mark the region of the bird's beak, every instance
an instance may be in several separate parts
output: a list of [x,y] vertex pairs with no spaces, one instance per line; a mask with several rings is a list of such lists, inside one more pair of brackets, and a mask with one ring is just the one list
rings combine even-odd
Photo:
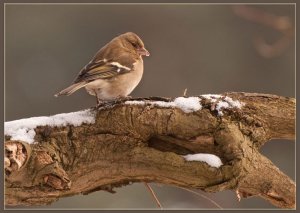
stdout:
[[150,53],[144,48],[140,48],[142,49],[138,49],[137,52],[142,56],[150,56]]

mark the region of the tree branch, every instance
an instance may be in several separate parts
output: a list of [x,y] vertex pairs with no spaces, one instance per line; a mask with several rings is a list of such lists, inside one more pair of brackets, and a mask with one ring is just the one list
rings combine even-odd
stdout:
[[[61,197],[73,195],[80,193],[86,194],[99,190],[106,190],[113,193],[113,187],[118,187],[136,182],[155,182],[183,187],[188,187],[211,192],[221,191],[227,189],[236,190],[241,197],[260,196],[279,208],[295,208],[295,183],[285,175],[269,160],[259,153],[259,148],[266,142],[274,138],[294,140],[295,134],[295,99],[282,97],[274,95],[249,93],[226,93],[215,98],[204,96],[198,96],[202,107],[189,113],[166,98],[143,98],[119,101],[113,104],[91,109],[96,113],[95,123],[76,126],[39,126],[34,129],[36,134],[34,139],[37,143],[29,144],[23,141],[14,140],[6,134],[6,147],[5,168],[6,172],[5,193],[5,204],[10,206],[23,205],[44,205],[53,202]],[[203,162],[194,162],[186,161],[182,155],[194,153],[208,153],[218,155],[224,164],[220,168],[215,168]],[[242,103],[243,107],[236,107],[236,99]]]

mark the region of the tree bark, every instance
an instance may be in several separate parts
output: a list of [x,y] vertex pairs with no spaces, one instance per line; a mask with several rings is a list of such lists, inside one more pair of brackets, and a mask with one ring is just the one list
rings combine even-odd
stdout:
[[[44,205],[52,203],[62,197],[69,196],[81,193],[86,194],[99,190],[106,190],[113,193],[113,188],[137,182],[154,182],[204,190],[210,192],[216,192],[228,189],[236,190],[238,197],[259,196],[267,200],[279,208],[295,208],[295,183],[278,169],[274,164],[259,152],[260,147],[273,138],[295,140],[295,99],[266,94],[246,93],[225,93],[222,97],[230,97],[245,104],[242,108],[224,109],[224,116],[219,116],[215,108],[215,103],[208,99],[201,97],[202,109],[191,113],[186,113],[178,108],[166,108],[153,105],[130,105],[120,101],[108,107],[94,108],[96,112],[96,120],[94,124],[83,124],[77,127],[72,126],[58,127],[40,126],[35,129],[36,134],[35,139],[38,143],[31,144],[21,141],[12,141],[6,135],[5,182],[5,205],[9,206],[26,205]],[[203,162],[193,162],[187,161],[181,156],[193,153],[210,153],[219,156],[224,164],[218,168],[212,167]],[[154,100],[158,98],[149,98],[137,100]],[[170,99],[159,98],[162,102]]]

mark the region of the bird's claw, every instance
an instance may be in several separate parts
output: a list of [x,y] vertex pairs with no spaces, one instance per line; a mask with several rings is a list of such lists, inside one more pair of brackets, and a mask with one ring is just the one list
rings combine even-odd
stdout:
[[119,97],[113,100],[105,101],[98,100],[97,103],[96,107],[97,109],[102,108],[109,108],[114,106],[115,105],[126,101],[132,99],[132,97],[131,96],[128,96],[124,97]]

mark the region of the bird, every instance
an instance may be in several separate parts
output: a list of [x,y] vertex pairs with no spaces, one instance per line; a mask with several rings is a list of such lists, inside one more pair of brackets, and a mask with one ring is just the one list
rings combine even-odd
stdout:
[[81,69],[77,76],[71,85],[56,94],[55,97],[72,94],[79,89],[84,87],[90,95],[96,96],[97,101],[97,105],[107,101],[111,101],[126,98],[135,88],[139,83],[141,81],[144,69],[143,62],[143,56],[149,56],[150,54],[140,37],[136,34],[132,32],[127,32],[114,38],[97,52],[89,63]]

